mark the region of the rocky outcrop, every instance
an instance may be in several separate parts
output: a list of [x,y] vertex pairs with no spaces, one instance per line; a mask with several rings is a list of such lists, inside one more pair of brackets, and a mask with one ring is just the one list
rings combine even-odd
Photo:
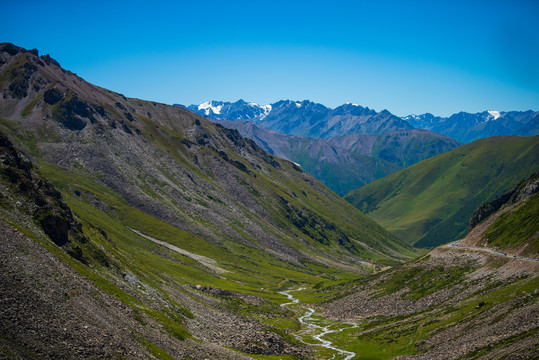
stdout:
[[471,218],[469,222],[469,230],[473,229],[477,225],[481,222],[500,209],[504,205],[509,201],[515,192],[515,188],[513,190],[490,202],[482,204],[474,213]]
[[20,152],[4,134],[0,132],[0,185],[1,189],[0,198],[7,207],[14,207],[13,211],[21,211],[30,217],[55,244],[61,247],[71,256],[84,263],[88,263],[91,257],[96,257],[104,265],[108,265],[108,261],[102,251],[94,247],[83,233],[81,224],[74,218],[73,214],[59,191],[40,174],[27,157]]
[[513,189],[494,200],[483,204],[475,211],[470,220],[469,225],[469,231],[470,231],[481,222],[500,209],[504,206],[517,203],[518,202],[523,201],[539,191],[539,173],[535,173],[528,179],[523,181]]

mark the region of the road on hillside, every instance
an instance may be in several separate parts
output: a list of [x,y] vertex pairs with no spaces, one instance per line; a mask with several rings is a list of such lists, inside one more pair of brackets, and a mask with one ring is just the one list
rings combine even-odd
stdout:
[[539,259],[530,258],[512,255],[508,255],[505,253],[493,250],[493,249],[483,247],[467,246],[463,246],[459,245],[459,244],[461,240],[458,240],[451,243],[441,246],[444,247],[449,247],[474,250],[490,253],[496,255],[514,259],[530,261],[539,261]]

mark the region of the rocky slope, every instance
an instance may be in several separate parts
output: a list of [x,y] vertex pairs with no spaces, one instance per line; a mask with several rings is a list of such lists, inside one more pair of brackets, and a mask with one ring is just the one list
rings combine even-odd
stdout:
[[539,273],[539,263],[535,261],[515,259],[467,248],[440,247],[416,262],[359,281],[339,293],[335,299],[321,306],[327,316],[334,319],[359,322],[362,329],[349,336],[348,343],[356,343],[355,349],[362,349],[364,357],[395,357],[400,355],[399,359],[499,359],[506,358],[533,359],[539,355],[537,332],[539,325],[536,320],[539,313],[538,293]]
[[[0,81],[4,98],[0,106],[0,115],[7,130],[41,162],[57,166],[63,173],[75,173],[91,178],[120,196],[130,205],[156,218],[217,244],[223,244],[224,239],[271,252],[277,258],[298,263],[299,259],[314,259],[323,253],[350,260],[356,256],[375,257],[398,256],[398,242],[387,237],[387,233],[292,163],[279,160],[267,154],[253,142],[242,138],[237,132],[219,127],[180,108],[133,99],[94,86],[61,68],[55,62],[9,45],[3,45]],[[320,232],[312,226],[313,222],[329,224]],[[333,218],[335,207],[347,217]],[[372,255],[362,243],[379,252]],[[292,220],[295,225],[291,229],[287,224]]]
[[[0,285],[2,289],[0,313],[0,348],[4,357],[22,359],[56,359],[60,358],[103,359],[122,357],[133,359],[155,357],[164,359],[177,358],[203,358],[208,357],[230,359],[248,358],[224,347],[232,347],[248,353],[275,354],[289,353],[300,358],[309,357],[309,352],[305,347],[285,341],[281,335],[259,321],[241,316],[228,306],[227,298],[235,297],[238,304],[256,303],[261,306],[269,303],[263,299],[245,296],[229,291],[206,295],[203,288],[192,288],[169,280],[159,286],[148,279],[149,274],[134,264],[123,263],[117,247],[105,248],[100,240],[110,244],[114,242],[103,228],[84,228],[64,200],[62,196],[14,146],[4,135],[0,133],[0,231],[1,235]],[[275,305],[271,317],[286,315]]]

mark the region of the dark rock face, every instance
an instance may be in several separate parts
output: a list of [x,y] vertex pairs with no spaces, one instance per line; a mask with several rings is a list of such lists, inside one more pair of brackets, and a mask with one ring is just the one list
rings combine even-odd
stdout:
[[11,75],[13,79],[9,87],[9,92],[12,97],[17,99],[21,99],[25,98],[29,94],[27,93],[29,86],[29,81],[33,73],[37,70],[36,66],[28,62],[27,62],[21,67],[14,68],[11,72]]
[[18,47],[10,43],[3,43],[1,44],[0,45],[0,52],[5,52],[9,54],[11,56],[17,55],[21,49],[21,48]]
[[67,128],[71,130],[79,131],[85,128],[87,124],[83,119],[88,119],[91,123],[95,122],[94,111],[89,104],[81,100],[74,94],[70,99],[61,104],[58,110],[56,119],[61,123]]
[[36,215],[36,219],[41,226],[45,233],[59,246],[66,245],[69,241],[68,237],[70,224],[68,220],[60,216],[55,214],[48,211],[39,211]]
[[475,212],[472,216],[469,223],[469,230],[473,229],[474,227],[507,204],[513,204],[529,197],[539,191],[539,173],[535,173],[528,179],[522,182],[515,188],[496,199],[490,202],[482,204]]
[[60,193],[46,180],[41,177],[34,168],[31,162],[18,151],[7,137],[0,132],[0,176],[10,184],[16,194],[22,195],[30,210],[30,215],[55,244],[62,247],[69,245],[68,252],[80,260],[84,261],[79,249],[71,243],[70,236],[76,239],[80,242],[86,242],[80,223],[75,220],[73,215]]
[[116,102],[115,105],[117,108],[123,111],[127,112],[127,108],[121,103],[120,102]]
[[53,105],[55,104],[63,98],[63,96],[60,92],[60,91],[54,88],[53,88],[46,91],[43,96],[44,100],[47,104]]
[[472,216],[469,223],[469,230],[473,229],[479,223],[500,209],[511,197],[514,194],[515,190],[513,190],[490,202],[482,204],[475,212]]
[[131,113],[127,112],[124,113],[124,114],[127,120],[131,121],[129,122],[134,122],[134,119]]

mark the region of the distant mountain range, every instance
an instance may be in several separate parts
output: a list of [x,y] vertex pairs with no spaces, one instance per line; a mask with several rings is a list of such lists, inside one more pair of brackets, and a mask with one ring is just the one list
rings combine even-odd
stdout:
[[334,109],[309,101],[298,102],[287,100],[280,101],[270,105],[260,105],[240,100],[234,103],[217,101],[212,101],[197,105],[190,105],[188,109],[226,127],[238,130],[242,136],[249,138],[271,154],[297,163],[315,177],[341,196],[352,190],[434,155],[451,150],[461,145],[458,141],[446,136],[425,130],[413,129],[409,123],[391,114],[386,110],[379,112],[354,104],[345,104]]
[[491,136],[504,136],[508,135],[527,136],[539,135],[539,112],[535,112],[531,110],[522,112],[518,111],[501,112],[491,110],[473,114],[462,112],[454,114],[447,118],[439,117],[428,113],[421,115],[412,115],[402,118],[410,123],[413,127],[425,129],[443,134],[453,138],[463,143],[467,143],[479,139]]
[[345,104],[333,109],[320,104],[305,100],[301,101],[282,100],[270,105],[260,105],[240,100],[236,102],[209,101],[199,105],[189,105],[188,109],[204,116],[217,120],[247,120],[256,122],[269,129],[288,134],[318,138],[322,138],[360,133],[380,135],[399,130],[424,129],[443,134],[464,143],[491,136],[515,135],[520,136],[533,136],[539,134],[539,112],[530,110],[522,112],[518,111],[495,111],[491,110],[473,114],[461,112],[446,118],[427,113],[420,115],[411,115],[403,117],[398,117],[385,110],[379,112],[356,104]]
[[282,100],[270,105],[259,105],[240,100],[235,103],[212,101],[197,105],[189,105],[188,109],[204,116],[217,120],[247,120],[256,122],[269,129],[286,134],[317,138],[324,138],[358,133],[367,134],[384,134],[398,130],[407,130],[413,128],[409,123],[385,110],[378,112],[371,109],[354,104],[345,104],[333,109],[307,100],[301,101]]

